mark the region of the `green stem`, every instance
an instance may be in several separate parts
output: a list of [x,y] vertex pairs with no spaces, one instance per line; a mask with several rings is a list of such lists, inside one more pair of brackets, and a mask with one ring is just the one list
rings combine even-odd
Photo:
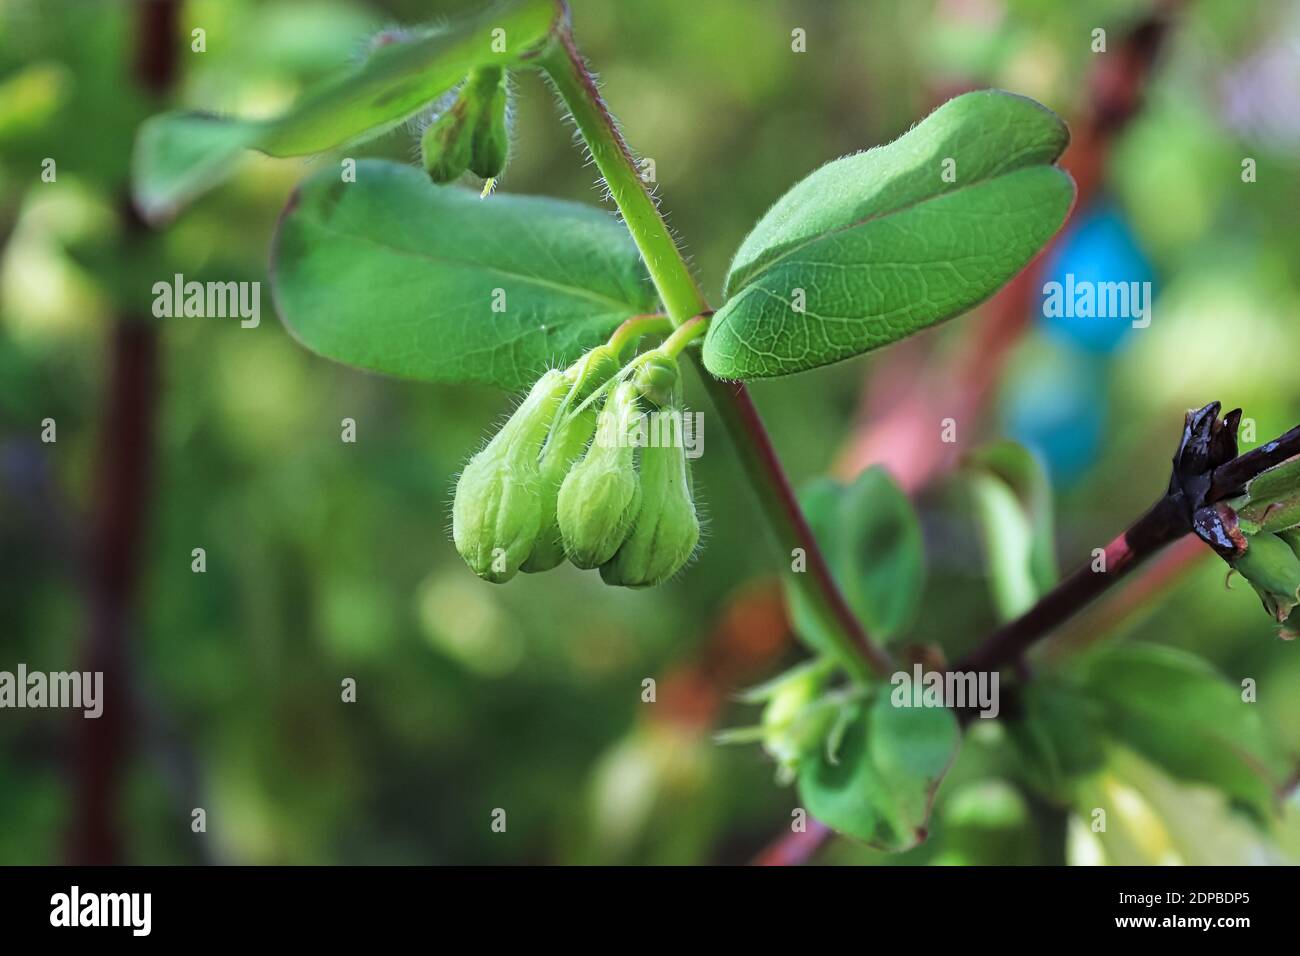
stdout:
[[[841,593],[814,538],[744,383],[723,383],[700,367],[701,376],[779,544],[786,556],[800,550],[806,557],[807,571],[787,576],[817,618],[819,628],[830,637],[846,670],[858,681],[867,682],[874,676],[888,676],[895,668],[888,654],[872,643]],[[574,44],[566,9],[554,41],[538,61],[568,108],[640,252],[670,318],[676,326],[711,310],[640,176],[631,153]]]
[[660,312],[630,317],[618,326],[606,343],[619,353],[633,339],[648,334],[666,334],[672,331],[674,324]]
[[681,324],[659,347],[659,351],[673,358],[677,358],[680,354],[689,344],[707,331],[710,315],[701,314]]

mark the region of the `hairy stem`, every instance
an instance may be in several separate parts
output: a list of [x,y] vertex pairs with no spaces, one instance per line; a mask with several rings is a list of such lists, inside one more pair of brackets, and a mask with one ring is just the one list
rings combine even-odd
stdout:
[[645,261],[661,300],[674,324],[679,324],[700,313],[708,311],[708,304],[688,268],[637,168],[633,157],[574,43],[565,15],[556,40],[540,60],[540,64],[569,110],[606,185]]
[[[537,63],[550,79],[573,118],[643,258],[668,315],[676,326],[711,310],[638,171],[635,160],[574,43],[566,10],[555,40]],[[743,383],[723,383],[701,368],[701,377],[732,441],[770,526],[785,555],[799,548],[807,559],[807,572],[789,575],[835,644],[846,669],[859,681],[889,674],[894,669],[887,654],[871,642],[840,592],[803,515],[760,418]]]

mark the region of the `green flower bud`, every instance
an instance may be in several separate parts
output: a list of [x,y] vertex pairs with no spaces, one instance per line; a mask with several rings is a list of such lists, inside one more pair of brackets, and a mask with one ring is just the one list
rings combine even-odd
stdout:
[[542,524],[542,509],[538,491],[540,481],[538,456],[559,405],[571,384],[562,371],[554,370],[544,374],[512,416],[482,451],[472,458],[458,479],[452,511],[453,539],[459,553],[473,571],[490,582],[502,583],[514,576],[533,549]]
[[[521,569],[528,573],[546,571],[558,566],[566,557],[557,514],[559,489],[565,477],[591,441],[597,427],[598,411],[592,406],[575,415],[567,414],[567,407],[562,404],[561,413],[565,415],[564,421],[556,426],[545,446],[540,464],[540,494],[542,511],[542,525],[534,550]],[[574,384],[568,400],[581,403],[619,370],[619,351],[606,343],[589,351],[565,373]]]
[[823,691],[836,665],[827,657],[804,663],[745,693],[742,698],[746,703],[765,703],[760,723],[756,726],[723,731],[716,738],[723,743],[759,742],[778,765],[778,778],[785,782],[792,780],[802,760],[825,747],[843,707],[823,697]]
[[472,136],[469,166],[472,172],[484,179],[491,179],[501,175],[506,165],[509,151],[509,138],[506,119],[507,111],[508,86],[505,72],[499,68],[489,67],[472,72],[467,84],[475,89],[480,105]]
[[593,437],[596,428],[597,412],[595,408],[588,408],[577,414],[569,417],[557,427],[543,453],[539,468],[539,494],[542,522],[533,551],[520,569],[527,573],[543,572],[558,566],[566,557],[557,514],[558,495],[562,482]]
[[689,485],[687,464],[683,449],[674,444],[662,447],[650,446],[642,448],[640,458],[641,508],[631,532],[611,560],[601,567],[602,578],[607,584],[638,588],[657,585],[674,575],[686,564],[699,541],[700,527]]
[[1300,537],[1290,531],[1279,534],[1264,533],[1248,536],[1246,550],[1231,561],[1232,567],[1248,580],[1259,596],[1266,611],[1279,623],[1285,622],[1293,609],[1300,601],[1300,558],[1296,555],[1300,547]]
[[654,351],[637,369],[633,381],[638,391],[656,406],[663,406],[670,403],[679,378],[678,364],[674,357]]
[[618,372],[620,367],[618,350],[607,343],[589,351],[574,365],[573,370],[578,386],[575,398],[582,400],[591,395],[598,387],[606,382]]
[[815,661],[799,667],[786,674],[772,690],[762,714],[761,725],[763,730],[762,747],[787,774],[797,769],[801,760],[821,747],[835,715],[833,709],[815,706],[827,678],[828,669],[822,661]]
[[449,109],[438,117],[425,131],[421,140],[421,155],[424,168],[435,183],[444,184],[455,180],[469,168],[471,157],[472,133],[476,123],[478,110],[478,101],[462,92]]
[[600,413],[596,434],[586,454],[568,474],[561,485],[557,503],[558,521],[566,552],[576,567],[587,569],[598,567],[613,557],[631,529],[641,505],[641,489],[634,462],[635,449],[628,437],[637,417],[636,390],[629,382],[618,386]]

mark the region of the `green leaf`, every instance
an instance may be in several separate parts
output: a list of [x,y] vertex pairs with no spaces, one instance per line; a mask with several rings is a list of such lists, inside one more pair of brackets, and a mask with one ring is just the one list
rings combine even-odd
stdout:
[[1057,570],[1055,561],[1050,482],[1036,457],[1019,443],[1004,441],[980,449],[966,459],[965,475],[972,494],[995,603],[1002,621],[1013,619],[1025,611],[1057,581]]
[[[904,632],[916,617],[925,582],[926,570],[921,529],[913,505],[882,467],[872,466],[847,487],[827,478],[809,484],[798,497],[834,577],[852,610],[874,640],[885,643]],[[818,619],[795,588],[787,586],[787,597],[796,631],[811,647],[824,653],[833,653],[835,645],[821,631]]]
[[182,207],[236,173],[243,149],[254,147],[260,134],[260,124],[194,113],[170,113],[152,117],[140,126],[132,162],[132,190],[136,206],[147,219],[155,223],[170,218]]
[[881,692],[873,703],[864,706],[848,726],[833,761],[823,752],[801,763],[798,780],[801,797],[808,812],[837,831],[887,851],[903,851],[919,844],[926,836],[925,827],[937,787],[955,755],[959,737],[956,719],[947,708],[904,708],[892,706],[889,694]]
[[278,157],[308,155],[382,134],[413,116],[461,82],[473,67],[490,64],[513,68],[535,55],[549,38],[558,9],[553,0],[505,0],[474,17],[442,28],[427,28],[408,38],[375,47],[361,64],[304,96],[286,113],[274,119],[255,121],[222,118],[192,113],[168,113],[153,117],[140,126],[133,163],[133,190],[137,206],[151,219],[162,219],[233,173],[240,151],[250,148]]
[[1175,778],[1209,784],[1262,814],[1271,807],[1285,771],[1255,704],[1242,701],[1241,690],[1227,682],[1204,660],[1178,649],[1152,645],[1131,644],[1112,647],[1089,655],[1072,668],[1080,690],[1102,706],[1102,724],[1107,735],[1149,759]]
[[1056,115],[1031,99],[999,91],[981,91],[954,98],[892,144],[834,161],[811,174],[777,202],[742,243],[727,278],[727,301],[713,318],[704,349],[704,363],[713,374],[726,379],[749,379],[791,374],[845,359],[889,344],[974,307],[1012,278],[1060,227],[1074,198],[1073,181],[1052,164],[1068,143],[1068,130]]
[[1101,703],[1091,699],[1076,685],[1058,675],[1043,673],[1019,688],[1019,712],[1005,721],[1009,737],[1022,758],[1031,781],[1045,792],[1063,801],[1067,800],[1074,781],[1099,769],[1105,760],[1101,727],[1103,713]]
[[273,246],[272,280],[277,308],[284,323],[306,347],[336,361],[392,375],[429,381],[487,383],[514,390],[526,387],[546,368],[569,362],[602,341],[627,317],[656,310],[654,292],[631,238],[613,216],[592,207],[551,199],[500,194],[484,200],[466,189],[434,186],[421,171],[407,166],[377,160],[358,162],[356,183],[343,183],[335,170],[325,170],[303,184],[286,209]]

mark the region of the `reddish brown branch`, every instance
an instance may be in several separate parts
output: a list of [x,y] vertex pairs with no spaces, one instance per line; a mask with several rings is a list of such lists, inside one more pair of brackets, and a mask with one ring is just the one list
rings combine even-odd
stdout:
[[1162,499],[1126,531],[1108,544],[1101,562],[1089,562],[1065,579],[1024,614],[993,632],[987,640],[953,667],[957,671],[967,672],[991,670],[1019,658],[1028,647],[1086,606],[1095,598],[1164,546],[1183,536],[1190,530],[1175,499],[1167,497]]
[[886,676],[894,669],[889,655],[873,643],[843,596],[808,524],[748,390],[743,383],[723,382],[706,373],[701,376],[715,408],[723,419],[728,433],[735,436],[734,446],[767,514],[772,517],[782,547],[803,549],[807,560],[807,572],[836,625],[869,670],[879,676]]
[[[96,480],[92,537],[88,562],[88,632],[82,669],[103,674],[101,717],[88,720],[77,713],[74,748],[74,815],[67,852],[72,863],[107,864],[121,861],[117,797],[122,768],[131,753],[131,712],[129,632],[140,567],[150,485],[158,375],[157,329],[149,318],[119,317],[111,333],[105,415]],[[135,9],[136,57],[134,67],[137,86],[154,95],[164,94],[175,82],[178,50],[176,31],[178,10],[175,0],[142,0]],[[123,204],[129,242],[137,242],[147,227],[128,202]]]
[[[986,671],[1016,660],[1026,649],[1090,604],[1093,599],[1128,574],[1131,570],[1192,530],[1182,494],[1172,493],[1162,498],[1141,518],[1106,547],[1102,569],[1096,570],[1090,561],[1060,583],[1020,617],[1002,626],[952,669],[960,671]],[[1204,503],[1210,504],[1239,493],[1255,476],[1300,452],[1300,425],[1284,435],[1217,467],[1212,473]]]
[[1065,657],[1113,634],[1121,627],[1133,625],[1143,612],[1153,609],[1171,589],[1181,582],[1196,565],[1213,554],[1198,537],[1186,536],[1173,543],[1151,561],[1144,573],[1116,592],[1113,597],[1102,600],[1092,608],[1074,617],[1044,643],[1045,656],[1054,659]]
[[107,416],[102,436],[89,569],[89,631],[82,669],[103,674],[102,715],[94,720],[76,716],[74,805],[76,812],[68,853],[73,863],[102,864],[118,862],[122,853],[116,825],[116,794],[121,766],[128,757],[131,719],[130,707],[128,635],[140,560],[153,442],[153,415],[157,376],[157,341],[153,325],[120,321],[112,333]]

